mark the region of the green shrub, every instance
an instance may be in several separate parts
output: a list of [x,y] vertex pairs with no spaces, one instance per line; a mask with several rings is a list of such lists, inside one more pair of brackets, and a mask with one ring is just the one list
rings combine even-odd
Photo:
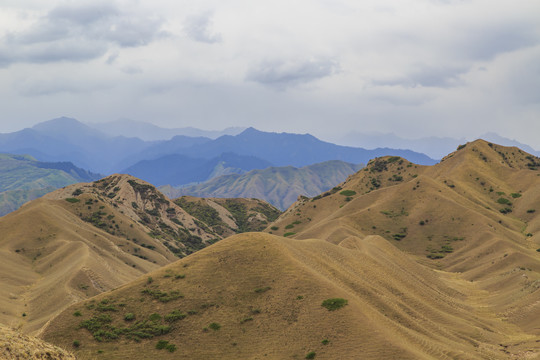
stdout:
[[157,344],[156,345],[156,349],[165,349],[169,342],[166,340],[159,340]]
[[135,314],[131,313],[127,313],[126,315],[125,313],[124,320],[127,321],[131,321],[135,319]]
[[331,298],[323,301],[321,305],[330,311],[334,311],[343,307],[348,304],[348,300],[341,298]]
[[290,225],[285,226],[285,229],[291,229],[295,226],[292,224],[288,224]]
[[80,202],[80,199],[74,198],[66,198],[65,201],[72,203],[76,203]]
[[296,234],[295,232],[288,232],[284,234],[283,237],[287,237],[292,236]]
[[78,311],[76,311],[72,314],[77,317],[83,316],[82,315],[82,313],[81,312],[77,310]]
[[518,198],[522,196],[522,194],[518,193],[512,193],[509,195],[513,198]]
[[274,231],[279,230],[279,227],[275,226],[272,226],[271,229],[272,230]]
[[209,328],[215,331],[219,330],[221,327],[222,326],[218,323],[214,322],[208,325]]
[[452,246],[448,245],[445,245],[441,246],[441,252],[449,253],[453,252],[453,250]]
[[73,342],[73,346],[77,348],[81,345],[80,341],[78,340],[74,340]]
[[175,321],[185,319],[183,318],[187,317],[187,314],[183,313],[182,312],[178,310],[175,310],[170,313],[164,316],[165,321],[169,322],[173,322]]
[[327,339],[325,339],[320,342],[324,345],[327,345],[331,342]]
[[508,199],[504,198],[500,197],[502,198],[500,198],[496,201],[500,204],[511,206],[512,204]]
[[504,209],[500,209],[499,211],[504,214],[511,213],[512,211],[512,209],[508,208],[502,208]]
[[77,188],[74,192],[73,190],[72,196],[78,196],[82,194],[83,192],[82,190],[78,188],[78,190]]
[[316,355],[316,353],[314,352],[310,352],[306,355],[305,359],[314,359]]
[[352,190],[344,190],[339,193],[339,194],[345,196],[351,196],[356,195],[356,192]]
[[528,208],[527,213],[533,213],[537,210],[533,209],[529,209]]
[[406,237],[406,234],[401,233],[397,233],[392,236],[395,240],[399,241]]

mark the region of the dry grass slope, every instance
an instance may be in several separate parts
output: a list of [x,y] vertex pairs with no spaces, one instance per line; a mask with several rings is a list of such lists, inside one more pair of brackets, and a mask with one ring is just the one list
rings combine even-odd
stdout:
[[[470,302],[479,293],[470,283],[451,274],[434,271],[411,260],[379,235],[363,238],[349,237],[337,245],[315,239],[298,241],[261,233],[248,233],[231,237],[116,290],[72,306],[51,322],[45,331],[44,339],[68,348],[76,339],[82,345],[74,350],[80,359],[145,359],[149,358],[194,359],[303,359],[312,351],[320,359],[351,359],[361,355],[363,359],[397,358],[402,359],[507,359],[507,349],[499,345],[531,338],[515,326],[499,319],[482,306]],[[348,301],[348,305],[331,312],[322,306],[323,300],[342,297]],[[172,347],[172,352],[155,348],[159,344]],[[110,306],[115,310],[103,310]]]
[[[0,297],[0,323],[15,327],[26,333],[39,334],[40,329],[55,315],[71,304],[117,287],[221,239],[223,235],[217,233],[202,219],[192,216],[161,194],[152,186],[138,179],[124,175],[114,175],[93,183],[71,185],[25,205],[19,210],[0,219],[0,270],[3,275]],[[251,206],[244,201],[231,199],[232,203],[237,203],[248,210],[270,206],[262,201],[253,201]],[[251,223],[264,227],[258,212],[254,211]],[[222,218],[229,219],[230,212],[224,210]]]
[[72,354],[58,347],[54,346],[34,337],[21,334],[13,330],[0,325],[0,357],[5,360],[33,359],[34,360],[75,360],[75,356]]
[[482,300],[485,307],[497,317],[517,326],[531,338],[511,343],[517,348],[529,349],[531,354],[539,354],[540,343],[535,340],[540,338],[540,264],[540,216],[540,159],[515,148],[509,148],[479,140],[466,144],[433,167],[421,167],[397,158],[383,158],[374,160],[363,170],[353,176],[334,190],[313,199],[303,199],[292,206],[267,231],[300,239],[319,238],[338,244],[350,236],[365,238],[372,235],[382,236],[395,246],[425,266],[447,272],[470,284],[477,295],[470,295],[470,301]]

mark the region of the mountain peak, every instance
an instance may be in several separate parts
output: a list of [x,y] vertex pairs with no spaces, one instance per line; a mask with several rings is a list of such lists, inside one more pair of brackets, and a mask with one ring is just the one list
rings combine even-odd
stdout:
[[488,164],[492,166],[501,166],[518,169],[526,169],[535,170],[540,168],[540,158],[526,152],[517,147],[509,147],[500,145],[481,139],[480,139],[458,146],[457,150],[442,159],[441,163],[453,158],[460,159],[464,157],[476,159],[477,162]]

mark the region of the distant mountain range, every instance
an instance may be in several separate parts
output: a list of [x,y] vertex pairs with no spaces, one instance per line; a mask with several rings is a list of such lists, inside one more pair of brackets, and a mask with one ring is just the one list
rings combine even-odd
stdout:
[[[461,144],[468,142],[463,138],[459,139],[447,137],[426,137],[415,139],[408,139],[400,137],[392,133],[367,133],[351,132],[337,141],[339,143],[348,146],[360,146],[367,149],[371,149],[381,147],[389,147],[401,149],[408,149],[423,153],[434,159],[440,159],[457,148]],[[482,139],[506,146],[515,146],[537,156],[540,156],[540,152],[527,145],[521,143],[515,140],[510,139],[491,132],[489,132],[477,137]]]
[[[178,135],[166,141],[144,141],[138,138],[119,136],[110,136],[74,119],[62,117],[41,123],[32,128],[6,134],[0,134],[0,151],[18,154],[29,154],[41,161],[69,161],[80,167],[105,174],[109,174],[121,171],[144,160],[155,160],[167,155],[182,155],[197,159],[212,159],[228,153],[259,158],[275,166],[294,166],[301,167],[329,160],[339,160],[355,163],[364,163],[373,157],[387,155],[401,156],[421,164],[433,164],[437,162],[423,154],[407,150],[397,150],[389,148],[382,148],[371,150],[337,145],[322,141],[308,134],[268,133],[249,128],[237,135],[224,135],[216,139]],[[236,167],[244,169],[245,165]],[[147,166],[155,166],[147,162]]]
[[333,160],[300,168],[290,166],[284,167],[271,167],[261,170],[253,170],[243,174],[236,174],[226,175],[214,178],[202,184],[176,189],[169,186],[159,188],[162,192],[171,198],[187,195],[209,198],[255,198],[264,200],[282,210],[287,209],[301,195],[312,197],[330,189],[343,181],[350,175],[361,169],[363,165],[352,164],[337,160]]
[[169,185],[179,185],[193,183],[197,183],[214,178],[221,175],[231,174],[244,173],[250,170],[267,168],[272,165],[270,162],[255,157],[243,155],[238,155],[234,153],[224,153],[211,159],[198,158],[177,154],[166,155],[154,160],[143,160],[130,167],[121,171],[122,173],[126,173],[145,180],[156,186]]
[[127,119],[118,119],[120,120],[102,123],[87,123],[87,125],[107,135],[112,136],[136,137],[145,141],[168,140],[175,136],[198,137],[203,137],[211,139],[215,139],[224,135],[236,135],[242,132],[246,128],[242,127],[229,127],[221,131],[203,130],[192,127],[174,128],[164,128],[149,123]]
[[80,182],[86,182],[99,179],[101,175],[92,173],[79,168],[68,162],[40,162],[27,155],[26,156],[5,154],[0,154],[0,217],[18,208],[27,201],[35,199],[47,193],[64,186]]

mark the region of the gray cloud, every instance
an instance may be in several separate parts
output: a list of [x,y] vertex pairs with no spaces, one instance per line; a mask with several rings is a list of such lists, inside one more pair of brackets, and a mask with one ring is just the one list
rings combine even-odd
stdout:
[[339,65],[336,61],[328,59],[312,59],[307,61],[295,62],[276,61],[264,63],[250,70],[246,77],[247,80],[252,81],[281,90],[283,90],[289,87],[307,83],[326,77],[333,75],[339,71]]
[[453,67],[437,66],[437,67],[424,64],[419,64],[408,74],[399,77],[387,79],[378,79],[372,80],[372,85],[385,86],[401,86],[410,88],[420,86],[426,87],[445,88],[454,87],[462,84],[460,76],[468,71],[468,68],[464,67]]
[[110,4],[102,3],[90,3],[79,5],[60,6],[53,9],[32,27],[24,31],[6,34],[0,43],[0,66],[5,67],[17,62],[34,63],[46,63],[62,61],[81,62],[101,57],[114,47],[137,47],[146,45],[159,38],[168,35],[160,30],[164,20],[148,16],[137,16],[133,14],[122,13],[118,8]]
[[192,16],[186,19],[184,25],[184,30],[187,35],[193,40],[198,42],[209,43],[209,44],[221,42],[222,38],[221,34],[213,32],[212,27],[212,18],[213,14],[210,12],[205,12],[196,16]]
[[120,15],[119,10],[113,5],[109,3],[90,3],[88,4],[83,4],[78,6],[70,5],[62,5],[55,8],[48,13],[48,18],[53,21],[65,21],[81,25],[89,25],[107,18]]
[[472,59],[477,60],[490,60],[500,54],[506,53],[514,51],[539,44],[540,40],[535,28],[529,24],[509,23],[511,24],[501,24],[479,28],[472,27],[468,29],[465,38],[462,42],[457,44],[458,51],[467,55]]

